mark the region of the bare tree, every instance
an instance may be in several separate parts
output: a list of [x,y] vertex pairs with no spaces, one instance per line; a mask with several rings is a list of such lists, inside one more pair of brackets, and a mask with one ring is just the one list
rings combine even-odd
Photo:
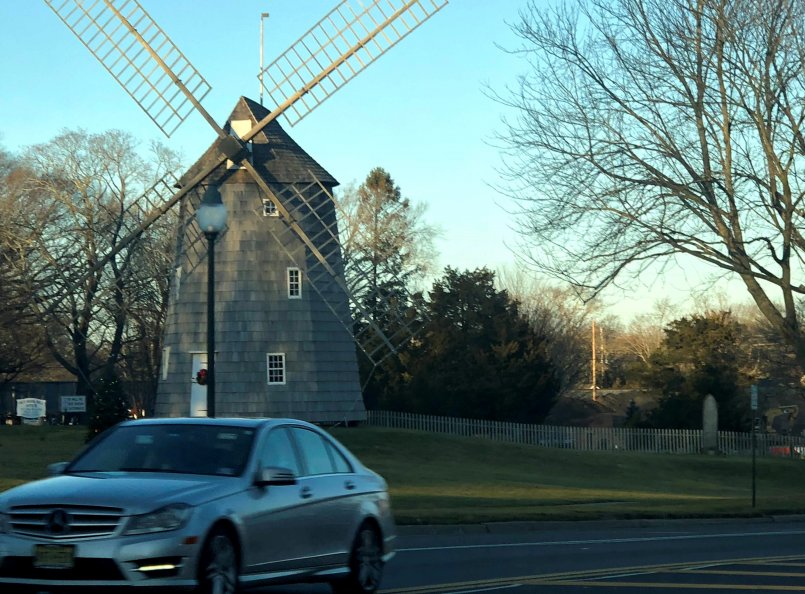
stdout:
[[676,256],[690,257],[740,281],[774,330],[792,347],[800,368],[805,368],[805,341],[796,304],[805,292],[801,277],[805,239],[802,234],[805,190],[801,170],[805,148],[805,88],[803,22],[805,3],[801,0],[581,0],[556,7],[530,0],[515,27],[530,69],[516,87],[498,97],[518,114],[506,122],[506,192],[520,202],[524,258],[540,269],[595,294],[623,275],[637,275]]
[[38,317],[30,306],[36,290],[26,272],[26,261],[33,248],[35,238],[41,227],[41,213],[25,204],[19,182],[26,176],[17,158],[0,148],[0,304],[0,384],[12,381],[22,373],[39,370],[43,364],[41,354],[44,349],[44,336],[43,327]]
[[666,299],[662,299],[656,302],[652,312],[635,316],[628,322],[625,330],[620,333],[617,338],[617,348],[639,359],[643,364],[647,365],[652,354],[661,346],[666,325],[671,322],[677,309]]
[[[27,181],[28,208],[41,213],[43,224],[36,238],[36,244],[27,258],[28,278],[38,288],[35,305],[44,318],[47,344],[52,356],[77,379],[79,393],[92,395],[94,377],[110,377],[131,345],[142,337],[129,324],[133,313],[148,308],[159,311],[163,294],[154,275],[161,269],[166,275],[172,251],[164,251],[165,266],[144,266],[148,261],[143,252],[153,240],[153,232],[144,235],[121,250],[103,266],[97,265],[130,231],[137,227],[144,215],[136,200],[149,185],[177,164],[174,156],[159,146],[154,146],[154,155],[149,160],[139,154],[136,141],[129,134],[115,130],[102,134],[89,134],[81,130],[63,132],[48,143],[31,147],[24,157],[31,169]],[[156,282],[158,290],[150,290]]]

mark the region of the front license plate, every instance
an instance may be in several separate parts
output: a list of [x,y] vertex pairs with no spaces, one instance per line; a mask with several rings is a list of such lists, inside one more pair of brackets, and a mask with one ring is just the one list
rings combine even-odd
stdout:
[[38,568],[57,569],[71,569],[74,565],[75,546],[71,545],[36,545],[34,553],[34,566]]

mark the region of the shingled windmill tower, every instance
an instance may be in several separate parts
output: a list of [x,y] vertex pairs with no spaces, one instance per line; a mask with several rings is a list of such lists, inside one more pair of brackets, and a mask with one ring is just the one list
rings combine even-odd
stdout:
[[[331,193],[337,182],[284,132],[277,120],[281,115],[293,126],[375,60],[446,5],[448,0],[343,0],[260,74],[261,83],[276,107],[270,111],[242,97],[226,123],[221,127],[200,104],[211,87],[136,0],[44,0],[168,137],[193,112],[201,114],[217,135],[216,141],[177,183],[168,175],[130,206],[132,229],[97,265],[102,267],[164,215],[178,207],[179,223],[175,268],[157,399],[157,414],[171,416],[206,415],[206,389],[196,378],[206,364],[205,241],[194,217],[202,193],[216,187],[229,213],[229,227],[216,241],[219,262],[215,288],[218,346],[214,349],[217,414],[244,416],[288,415],[319,422],[360,420],[365,416],[359,386],[357,351],[375,366],[412,337],[416,323],[404,309],[405,296],[384,296],[378,291],[362,302],[349,287],[372,291],[369,274],[357,266],[345,272],[337,224],[337,205]],[[382,329],[365,303],[384,303]]]
[[[324,274],[313,288],[310,278],[321,263],[296,233],[289,233],[287,222],[248,172],[232,163],[221,165],[207,180],[218,186],[229,215],[228,229],[216,243],[217,333],[216,364],[218,415],[288,416],[322,422],[361,420],[365,417],[357,371],[356,346],[352,333],[340,320],[350,318],[348,298],[334,278]],[[206,415],[206,388],[195,381],[198,370],[206,367],[204,312],[206,307],[206,257],[191,220],[183,228],[164,341],[163,375],[157,398],[158,416]],[[249,142],[249,160],[285,207],[301,223],[304,235],[314,239],[333,270],[343,276],[340,246],[327,232],[329,227],[337,232],[335,205],[331,197],[337,181],[288,136],[277,121],[273,121]],[[223,129],[236,134],[248,131],[269,112],[249,99],[241,98]],[[189,179],[217,156],[214,144],[179,182]]]

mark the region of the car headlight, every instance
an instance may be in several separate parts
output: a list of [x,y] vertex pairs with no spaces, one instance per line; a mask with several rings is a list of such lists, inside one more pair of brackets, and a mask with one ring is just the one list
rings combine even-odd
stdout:
[[190,515],[192,509],[189,505],[183,504],[172,504],[149,513],[131,517],[123,534],[130,535],[144,534],[174,530],[183,526],[187,521]]

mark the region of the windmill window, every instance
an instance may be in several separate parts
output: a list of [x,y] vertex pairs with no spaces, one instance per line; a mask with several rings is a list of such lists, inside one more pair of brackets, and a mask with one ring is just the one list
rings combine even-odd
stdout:
[[301,299],[302,294],[301,285],[301,273],[299,268],[287,268],[287,283],[288,299]]
[[285,353],[267,353],[267,384],[286,384],[285,373]]
[[174,300],[179,300],[182,271],[181,266],[177,266],[174,271],[174,283],[173,287],[174,295],[173,293]]
[[170,356],[170,351],[172,347],[168,346],[163,348],[162,352],[161,371],[162,379],[163,381],[167,380],[168,375]]
[[274,202],[269,199],[265,198],[262,200],[263,208],[263,216],[278,217],[279,215],[277,208]]

